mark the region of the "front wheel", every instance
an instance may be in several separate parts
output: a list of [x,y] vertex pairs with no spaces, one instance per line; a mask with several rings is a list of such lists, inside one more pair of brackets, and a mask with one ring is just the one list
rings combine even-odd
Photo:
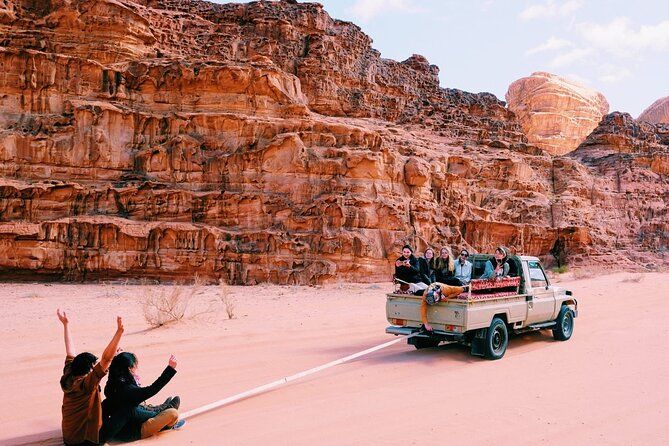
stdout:
[[572,335],[574,327],[574,312],[567,306],[562,306],[557,319],[556,320],[556,324],[557,324],[553,330],[553,336],[555,340],[564,341],[568,340]]
[[488,359],[495,360],[500,359],[504,356],[508,343],[508,333],[506,325],[502,319],[495,317],[492,321],[490,326],[487,331],[485,349],[485,357]]

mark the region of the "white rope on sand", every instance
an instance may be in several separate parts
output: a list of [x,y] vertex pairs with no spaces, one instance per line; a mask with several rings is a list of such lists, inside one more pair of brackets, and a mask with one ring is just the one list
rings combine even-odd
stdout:
[[403,340],[415,336],[420,333],[415,333],[407,336],[401,336],[393,340],[359,352],[295,374],[280,379],[235,395],[219,400],[181,414],[181,419],[187,419],[222,407],[233,403],[259,394],[296,380],[304,377],[349,361],[385,348]]
[[[322,365],[280,379],[275,381],[249,390],[186,412],[181,414],[180,418],[185,419],[193,417],[259,394],[304,377],[349,361],[385,348],[403,340],[416,336],[419,332],[410,335],[400,336],[396,339]],[[34,444],[60,444],[61,439],[59,430],[49,432],[45,432],[13,440],[11,444],[21,445]],[[4,445],[4,439],[0,443]]]

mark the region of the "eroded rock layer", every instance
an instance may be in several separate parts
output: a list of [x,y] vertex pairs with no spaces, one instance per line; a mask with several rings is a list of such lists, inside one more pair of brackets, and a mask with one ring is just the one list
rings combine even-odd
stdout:
[[[514,114],[492,95],[439,88],[436,68],[419,55],[400,62],[383,59],[356,25],[331,19],[320,5],[285,1],[222,5],[184,0],[54,0],[47,2],[0,0],[0,271],[5,278],[40,275],[69,279],[140,277],[187,280],[195,275],[237,283],[317,283],[327,280],[387,280],[399,247],[406,241],[418,247],[447,244],[485,251],[505,243],[521,252],[564,261],[600,258],[610,252],[607,221],[578,218],[578,208],[591,208],[581,191],[595,183],[595,166],[576,158],[555,159],[527,140]],[[655,256],[666,247],[666,236],[636,246],[637,233],[657,224],[661,214],[650,215],[640,204],[620,242],[621,249]],[[666,160],[638,166],[666,191]],[[666,142],[658,135],[650,152],[666,153]],[[613,203],[627,192],[603,192]],[[638,137],[614,142],[636,148]],[[575,185],[572,169],[581,175]]]
[[531,76],[517,80],[510,85],[506,97],[509,107],[517,116],[530,142],[545,150],[552,155],[563,155],[576,149],[597,126],[602,117],[608,113],[609,105],[603,95],[562,77],[543,72],[535,72]]

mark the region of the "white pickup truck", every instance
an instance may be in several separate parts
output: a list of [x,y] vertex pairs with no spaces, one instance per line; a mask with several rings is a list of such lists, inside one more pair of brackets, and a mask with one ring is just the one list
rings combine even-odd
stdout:
[[[532,330],[551,329],[556,340],[569,340],[574,330],[574,320],[578,313],[577,302],[570,291],[551,285],[538,258],[529,256],[510,256],[509,261],[509,277],[498,280],[473,280],[468,290],[457,297],[441,301],[427,308],[427,320],[434,330],[426,331],[421,322],[421,310],[422,296],[396,292],[387,294],[386,317],[391,325],[386,328],[386,333],[397,335],[413,335],[407,342],[417,348],[435,347],[442,342],[458,342],[471,347],[471,355],[483,356],[489,359],[501,359],[506,352],[510,332],[519,333]],[[476,278],[482,276],[486,260],[494,258],[485,254],[477,254],[469,258],[473,265],[472,277]]]

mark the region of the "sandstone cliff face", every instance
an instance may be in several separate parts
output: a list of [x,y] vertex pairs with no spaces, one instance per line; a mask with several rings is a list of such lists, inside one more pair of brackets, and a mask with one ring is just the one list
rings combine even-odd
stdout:
[[656,101],[647,108],[639,115],[638,120],[656,124],[662,123],[669,124],[669,95]]
[[[356,25],[331,19],[320,5],[285,1],[219,5],[196,1],[146,0],[54,0],[49,3],[4,1],[0,30],[0,270],[4,277],[44,275],[68,279],[142,277],[187,280],[195,275],[237,283],[317,283],[327,280],[388,280],[398,248],[406,241],[419,247],[446,244],[487,251],[502,243],[526,253],[575,261],[608,253],[610,238],[597,236],[601,221],[576,218],[578,207],[587,207],[579,188],[592,183],[596,172],[575,158],[556,159],[528,141],[514,115],[491,94],[475,94],[438,87],[437,69],[419,55],[400,63],[382,59]],[[660,239],[638,248],[639,252],[661,251],[667,240]],[[666,182],[662,155],[651,172]],[[658,218],[641,213],[634,216],[651,225]],[[602,143],[634,147],[636,139]],[[641,225],[626,229],[626,239],[633,240]],[[573,171],[579,174],[578,184],[572,184]],[[648,150],[661,150],[661,141]]]
[[589,232],[594,246],[610,246],[610,252],[599,253],[607,264],[642,265],[656,261],[648,253],[666,251],[669,241],[669,216],[667,209],[669,202],[669,125],[655,125],[635,122],[629,114],[616,112],[604,117],[600,124],[576,150],[557,162],[559,183],[555,185],[560,198],[556,204],[561,207],[563,224],[579,227],[595,221]]
[[563,155],[572,151],[595,129],[603,116],[608,113],[609,105],[602,94],[586,88],[567,79],[546,72],[535,72],[531,76],[517,80],[510,85],[506,97],[509,107],[517,116],[530,142],[554,155]]

